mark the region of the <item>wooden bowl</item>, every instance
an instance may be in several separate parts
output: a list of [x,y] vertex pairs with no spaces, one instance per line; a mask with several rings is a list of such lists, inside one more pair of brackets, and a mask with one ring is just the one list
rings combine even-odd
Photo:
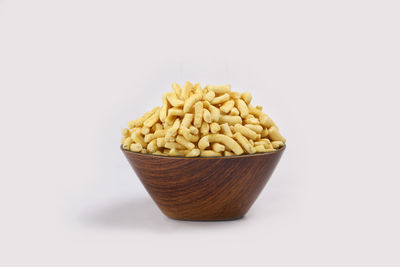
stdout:
[[273,152],[258,154],[223,157],[212,157],[206,158],[202,157],[192,158],[161,156],[137,153],[125,150],[121,146],[122,151],[144,186],[152,198],[164,214],[172,219],[207,221],[239,219],[245,215],[266,184],[283,154],[285,147]]

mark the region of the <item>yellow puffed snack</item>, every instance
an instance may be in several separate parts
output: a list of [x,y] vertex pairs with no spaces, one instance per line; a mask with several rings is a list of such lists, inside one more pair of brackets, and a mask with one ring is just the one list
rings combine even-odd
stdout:
[[235,104],[234,100],[228,100],[230,101],[226,101],[220,108],[224,113],[229,113],[231,111]]
[[201,128],[200,129],[200,133],[203,135],[207,135],[209,132],[210,127],[208,123],[204,121],[202,124]]
[[141,133],[144,135],[148,134],[150,132],[150,128],[148,127],[142,127],[141,129]]
[[229,100],[230,99],[230,95],[226,93],[222,95],[214,98],[210,103],[213,105],[220,104],[225,102]]
[[213,143],[212,146],[212,150],[216,152],[221,152],[225,151],[225,146],[218,143]]
[[286,140],[282,135],[275,123],[268,115],[263,112],[262,106],[251,106],[252,96],[249,92],[240,93],[232,90],[231,85],[207,85],[203,88],[197,83],[186,82],[182,87],[176,83],[172,83],[172,91],[163,94],[161,98],[162,105],[147,112],[138,119],[129,121],[127,128],[123,128],[121,132],[122,136],[121,140],[122,148],[134,152],[165,156],[194,157],[210,157],[233,156],[248,154],[272,152],[284,147]]
[[194,148],[196,149],[193,149],[186,154],[184,155],[187,157],[198,157],[200,154],[200,149]]
[[199,140],[199,136],[197,135],[191,134],[190,130],[187,128],[183,128],[179,131],[188,141],[193,142],[197,142]]
[[166,141],[164,137],[160,137],[156,139],[156,141],[157,147],[162,148],[160,147],[165,147]]
[[195,112],[194,115],[194,120],[193,125],[198,128],[200,128],[202,123],[203,111],[203,103],[200,101],[194,105]]
[[195,148],[195,145],[191,142],[185,139],[183,136],[179,135],[178,137],[177,135],[176,142],[184,146],[185,147],[189,150],[191,150]]
[[151,153],[153,153],[157,151],[157,147],[156,142],[158,140],[154,139],[147,145],[147,150]]
[[246,137],[244,137],[241,133],[237,132],[234,135],[235,138],[249,154],[251,154],[255,153],[255,149],[254,148]]
[[247,124],[244,126],[252,130],[257,133],[261,134],[263,131],[263,127],[261,125]]
[[166,140],[168,141],[172,141],[174,140],[174,136],[176,135],[180,125],[180,120],[181,119],[177,118],[174,123],[172,127],[168,129],[165,135]]
[[219,119],[219,123],[228,123],[229,125],[242,124],[242,120],[240,116],[223,115],[221,115]]
[[157,108],[155,112],[147,119],[144,121],[143,125],[146,127],[152,127],[159,119],[160,112],[160,108]]
[[211,123],[211,112],[210,114],[209,110],[205,109],[203,111],[203,118],[205,122],[210,123]]
[[164,146],[166,148],[171,149],[184,150],[186,149],[185,146],[182,145],[178,143],[174,142],[166,142]]
[[203,99],[209,102],[212,101],[212,100],[215,96],[215,92],[211,91],[210,91],[204,95]]
[[183,89],[181,93],[181,98],[182,100],[186,100],[189,96],[191,91],[192,91],[193,87],[193,85],[188,81],[184,84]]
[[123,136],[124,137],[129,137],[130,135],[130,133],[129,129],[125,128],[124,129],[123,128],[121,132]]
[[194,115],[190,113],[186,113],[184,117],[180,126],[180,129],[185,128],[189,128],[193,119]]
[[275,141],[271,142],[273,148],[276,149],[277,149],[284,146],[284,143],[281,141]]
[[249,115],[249,111],[246,103],[241,99],[237,99],[235,102],[236,108],[239,110],[240,114],[241,117],[244,118],[248,115]]
[[211,114],[211,120],[214,122],[218,122],[220,118],[220,109],[212,105],[211,105],[207,102],[204,104],[208,104],[208,105],[207,109],[208,108]]
[[191,107],[198,101],[202,99],[202,95],[198,94],[193,94],[193,95],[189,97],[189,98],[185,100],[184,105],[183,111],[186,113],[190,111]]
[[132,145],[131,143],[130,149],[131,151],[136,152],[140,152],[142,150],[142,146],[139,144],[133,143]]
[[136,131],[132,133],[131,137],[133,141],[134,142],[142,145],[143,148],[147,147],[147,144],[144,139],[139,130],[136,130]]
[[220,125],[222,133],[225,135],[227,135],[229,137],[233,137],[232,131],[231,130],[228,124],[226,123]]
[[270,140],[275,141],[282,141],[284,144],[286,141],[286,140],[280,133],[277,127],[273,126],[269,129],[269,134]]
[[267,137],[269,133],[268,128],[264,128],[261,133],[261,137]]
[[126,149],[130,149],[130,145],[132,144],[133,140],[129,137],[127,137],[124,142],[123,144],[123,148]]
[[220,125],[218,123],[214,122],[210,124],[210,129],[211,133],[218,133],[221,129]]
[[240,133],[246,137],[251,139],[254,140],[258,140],[262,137],[261,136],[249,128],[246,127],[240,124],[235,124],[234,128],[235,130],[235,132]]
[[200,152],[200,156],[203,157],[218,157],[223,155],[220,152],[216,152],[212,150],[203,150]]
[[207,90],[212,91],[216,93],[221,94],[230,92],[231,88],[231,85],[229,84],[225,84],[227,85],[208,85],[206,86]]
[[198,128],[194,127],[195,126],[190,126],[189,131],[190,129],[190,133],[194,135],[198,135],[199,131]]
[[260,121],[256,118],[248,118],[244,120],[244,123],[248,124],[259,125],[260,125]]
[[172,92],[167,95],[167,99],[172,106],[177,107],[183,106],[184,103],[185,102],[179,99],[178,98],[178,97],[175,92]]
[[168,155],[173,156],[181,156],[181,157],[185,156],[185,154],[183,150],[177,150],[176,148],[172,148],[169,152]]
[[265,146],[261,145],[257,145],[254,147],[256,152],[258,153],[262,153],[266,152],[266,150]]
[[167,116],[169,105],[169,103],[167,99],[167,94],[163,94],[162,99],[162,106],[160,112],[160,120],[161,122],[165,122],[165,120]]
[[224,156],[233,156],[236,155],[231,152],[226,150],[224,152]]
[[234,116],[238,116],[239,114],[239,110],[235,107],[233,107],[230,112],[229,115]]
[[128,128],[133,129],[131,128],[137,127],[141,127],[146,119],[150,117],[153,113],[157,107],[151,111],[147,112],[141,117],[139,119],[128,122]]
[[237,155],[243,154],[243,150],[237,142],[232,139],[232,138],[222,134],[211,134],[207,136],[209,142],[218,142],[223,144]]
[[245,101],[247,105],[249,105],[252,99],[252,95],[248,92],[245,92],[241,94],[240,97]]

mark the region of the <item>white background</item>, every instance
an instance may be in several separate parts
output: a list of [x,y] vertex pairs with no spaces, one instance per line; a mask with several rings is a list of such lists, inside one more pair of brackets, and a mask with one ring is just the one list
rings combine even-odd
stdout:
[[[0,266],[399,266],[400,226],[399,118],[400,62],[400,6],[398,1],[125,1],[78,0],[59,1],[0,0],[0,156]],[[175,81],[182,84],[187,80],[207,84],[231,83],[235,90],[252,92],[255,104],[264,105],[264,110],[275,120],[288,140],[287,150],[267,186],[244,219],[230,222],[184,222],[167,219],[153,203],[119,150],[120,129],[130,120],[161,103],[161,95]]]

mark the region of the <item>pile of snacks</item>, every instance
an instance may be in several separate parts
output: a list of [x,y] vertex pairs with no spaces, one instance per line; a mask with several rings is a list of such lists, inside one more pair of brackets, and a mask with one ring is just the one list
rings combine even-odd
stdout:
[[247,91],[241,94],[232,91],[229,84],[220,86],[208,85],[202,89],[199,83],[193,84],[187,81],[182,88],[176,83],[172,84],[173,91],[167,93],[162,96],[162,107],[156,107],[138,119],[128,122],[128,127],[122,130],[123,137],[121,141],[124,150],[157,155],[195,157],[212,157],[271,152],[284,146],[286,140],[280,133],[278,128],[270,117],[262,112],[262,107],[249,105],[253,97]]

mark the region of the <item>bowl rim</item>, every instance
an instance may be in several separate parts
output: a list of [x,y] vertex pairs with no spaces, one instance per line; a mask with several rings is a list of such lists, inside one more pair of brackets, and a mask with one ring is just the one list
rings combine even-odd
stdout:
[[138,155],[146,157],[163,158],[175,158],[192,160],[201,159],[222,159],[227,158],[225,159],[232,158],[236,158],[255,157],[276,154],[283,152],[286,148],[286,143],[284,146],[275,151],[262,153],[248,154],[236,155],[230,156],[200,157],[194,157],[174,156],[170,156],[158,155],[135,152],[129,150],[123,149],[122,145],[120,145],[120,149],[125,153],[129,153]]

